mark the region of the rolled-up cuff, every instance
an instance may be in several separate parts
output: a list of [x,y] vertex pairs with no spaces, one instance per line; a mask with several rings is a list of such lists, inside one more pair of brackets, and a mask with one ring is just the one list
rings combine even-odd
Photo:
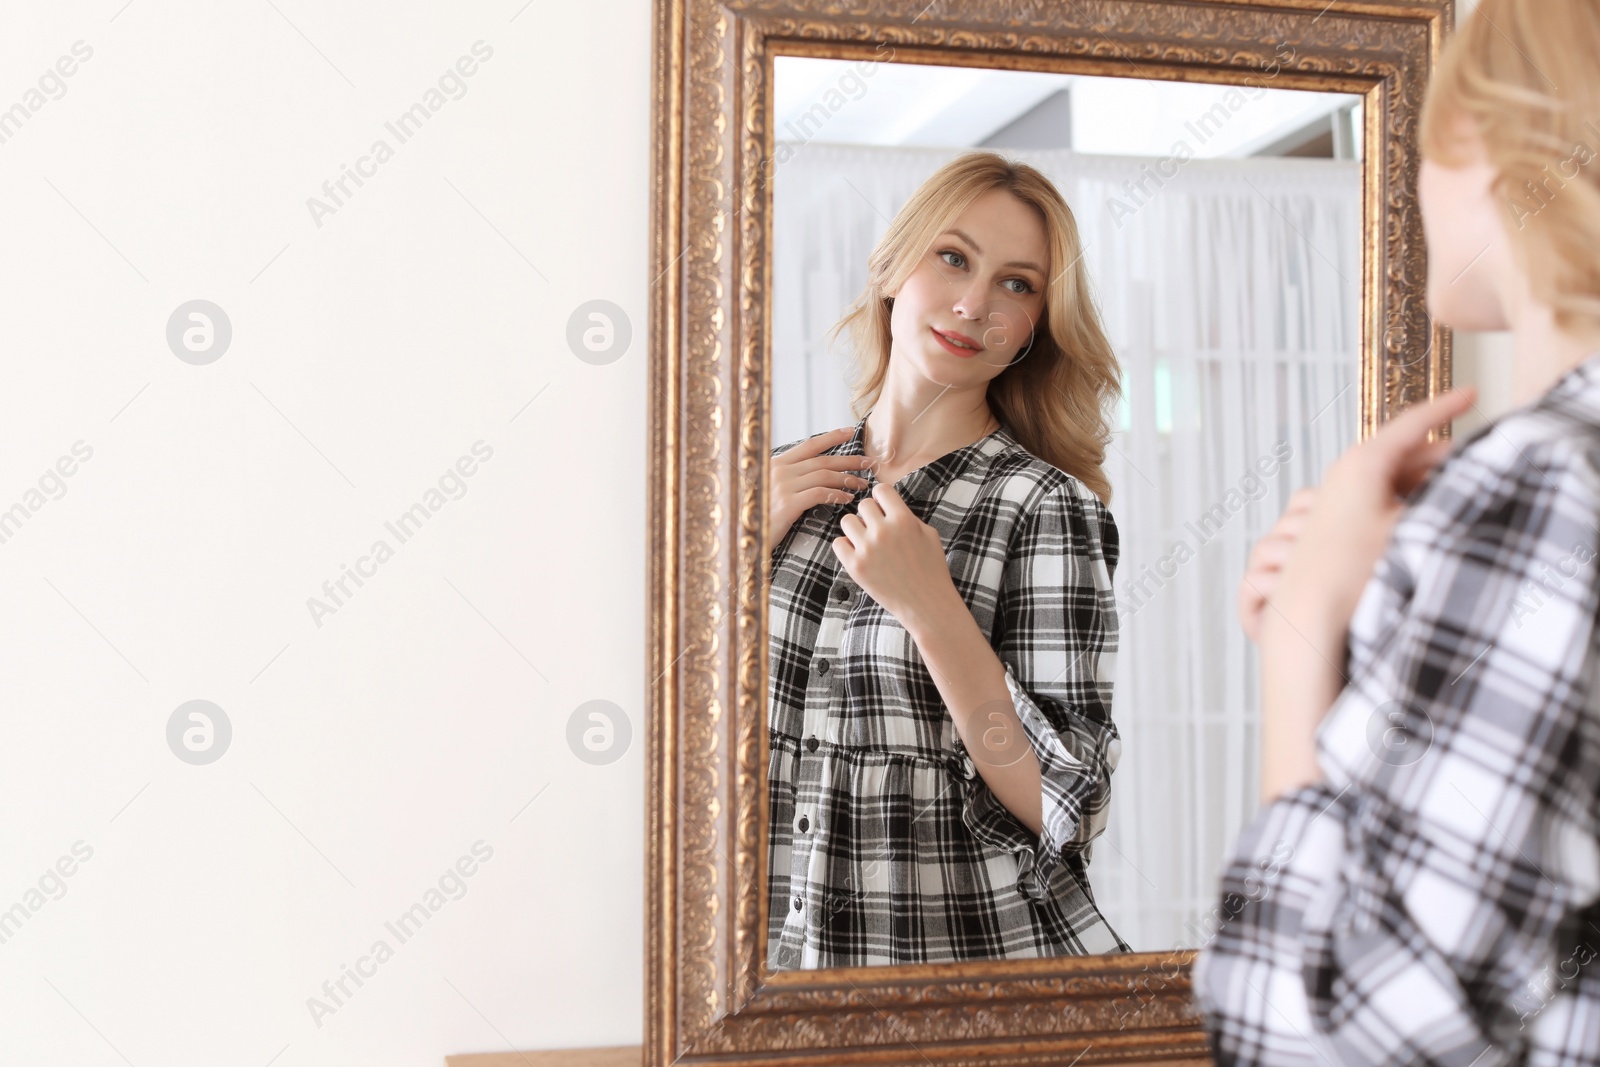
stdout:
[[1017,680],[1008,662],[1005,679],[1018,717],[1040,764],[1042,788],[1042,828],[1036,835],[1000,802],[976,767],[959,732],[954,740],[955,758],[952,766],[964,789],[962,821],[976,838],[998,851],[1013,853],[1018,865],[1018,892],[1028,899],[1042,902],[1064,852],[1083,849],[1105,826],[1107,782],[1120,754],[1120,739],[1112,726],[1098,724],[1055,703],[1059,715],[1072,715],[1074,722],[1055,725]]

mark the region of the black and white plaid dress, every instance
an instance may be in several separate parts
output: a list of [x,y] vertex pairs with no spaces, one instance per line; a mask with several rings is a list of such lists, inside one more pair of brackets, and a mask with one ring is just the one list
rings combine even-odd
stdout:
[[1363,1064],[1576,1065],[1600,1063],[1600,650],[1597,522],[1600,518],[1600,353],[1562,375],[1542,396],[1473,433],[1437,468],[1408,504],[1349,624],[1346,685],[1317,730],[1317,754],[1326,782],[1289,791],[1262,809],[1239,837],[1226,867],[1210,935],[1192,973],[1218,1064],[1287,1064],[1323,1067]]
[[[769,606],[769,967],[775,970],[1130,951],[1097,910],[1086,878],[1090,841],[1106,827],[1110,781],[1121,748],[1110,710],[1118,622],[1112,584],[1119,543],[1111,514],[1082,482],[1032,455],[1003,427],[904,476],[894,486],[914,513],[939,531],[955,586],[1005,666],[1011,701],[1042,767],[1043,830],[1035,835],[999,802],[975,766],[908,631],[854,582],[831,549],[843,516],[871,491],[860,489],[850,504],[815,506],[801,516],[772,551]],[[824,454],[860,455],[864,416],[850,439]]]

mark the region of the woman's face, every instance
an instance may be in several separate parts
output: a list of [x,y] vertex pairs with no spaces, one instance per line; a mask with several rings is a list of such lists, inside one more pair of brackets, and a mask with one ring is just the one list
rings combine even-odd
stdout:
[[1036,210],[1003,189],[992,189],[978,198],[934,241],[896,293],[891,311],[892,355],[929,380],[953,388],[986,384],[1025,350],[1044,309],[1044,291],[1050,268],[1044,225]]
[[1469,163],[1460,167],[1448,167],[1425,158],[1420,165],[1418,193],[1428,254],[1427,302],[1430,315],[1450,327],[1469,330],[1494,331],[1509,328],[1496,278],[1510,255],[1503,216],[1491,188],[1495,172],[1477,135],[1465,126],[1457,126],[1469,151]]

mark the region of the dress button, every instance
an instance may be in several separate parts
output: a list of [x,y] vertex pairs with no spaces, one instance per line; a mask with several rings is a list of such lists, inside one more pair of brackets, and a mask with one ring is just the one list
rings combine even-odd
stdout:
[[801,816],[798,823],[798,830],[803,833],[808,831],[809,827],[809,821],[807,816]]
[[794,910],[798,911],[802,909],[802,898],[797,896],[793,901],[793,906]]
[[833,595],[835,599],[842,602],[848,600],[850,596],[850,592],[847,584],[843,582],[838,582],[833,588]]
[[830,666],[829,661],[826,659],[822,659],[818,661],[816,668],[819,674],[825,675],[829,670]]
[[813,736],[806,739],[805,744],[808,751],[814,751],[819,747],[820,741],[814,736]]

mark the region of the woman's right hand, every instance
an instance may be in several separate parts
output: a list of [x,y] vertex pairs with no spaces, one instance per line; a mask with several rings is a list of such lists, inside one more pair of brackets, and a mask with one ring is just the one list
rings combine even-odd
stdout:
[[1256,543],[1248,559],[1246,572],[1238,590],[1238,614],[1246,635],[1258,645],[1261,625],[1271,595],[1291,554],[1315,498],[1316,489],[1305,486],[1292,495],[1283,513],[1269,532]]
[[781,541],[795,521],[809,508],[821,504],[849,502],[855,491],[869,484],[866,479],[845,472],[867,469],[870,461],[859,455],[820,455],[823,451],[847,441],[854,432],[854,426],[846,426],[814,436],[771,458],[770,479],[771,500],[770,531],[773,547]]

